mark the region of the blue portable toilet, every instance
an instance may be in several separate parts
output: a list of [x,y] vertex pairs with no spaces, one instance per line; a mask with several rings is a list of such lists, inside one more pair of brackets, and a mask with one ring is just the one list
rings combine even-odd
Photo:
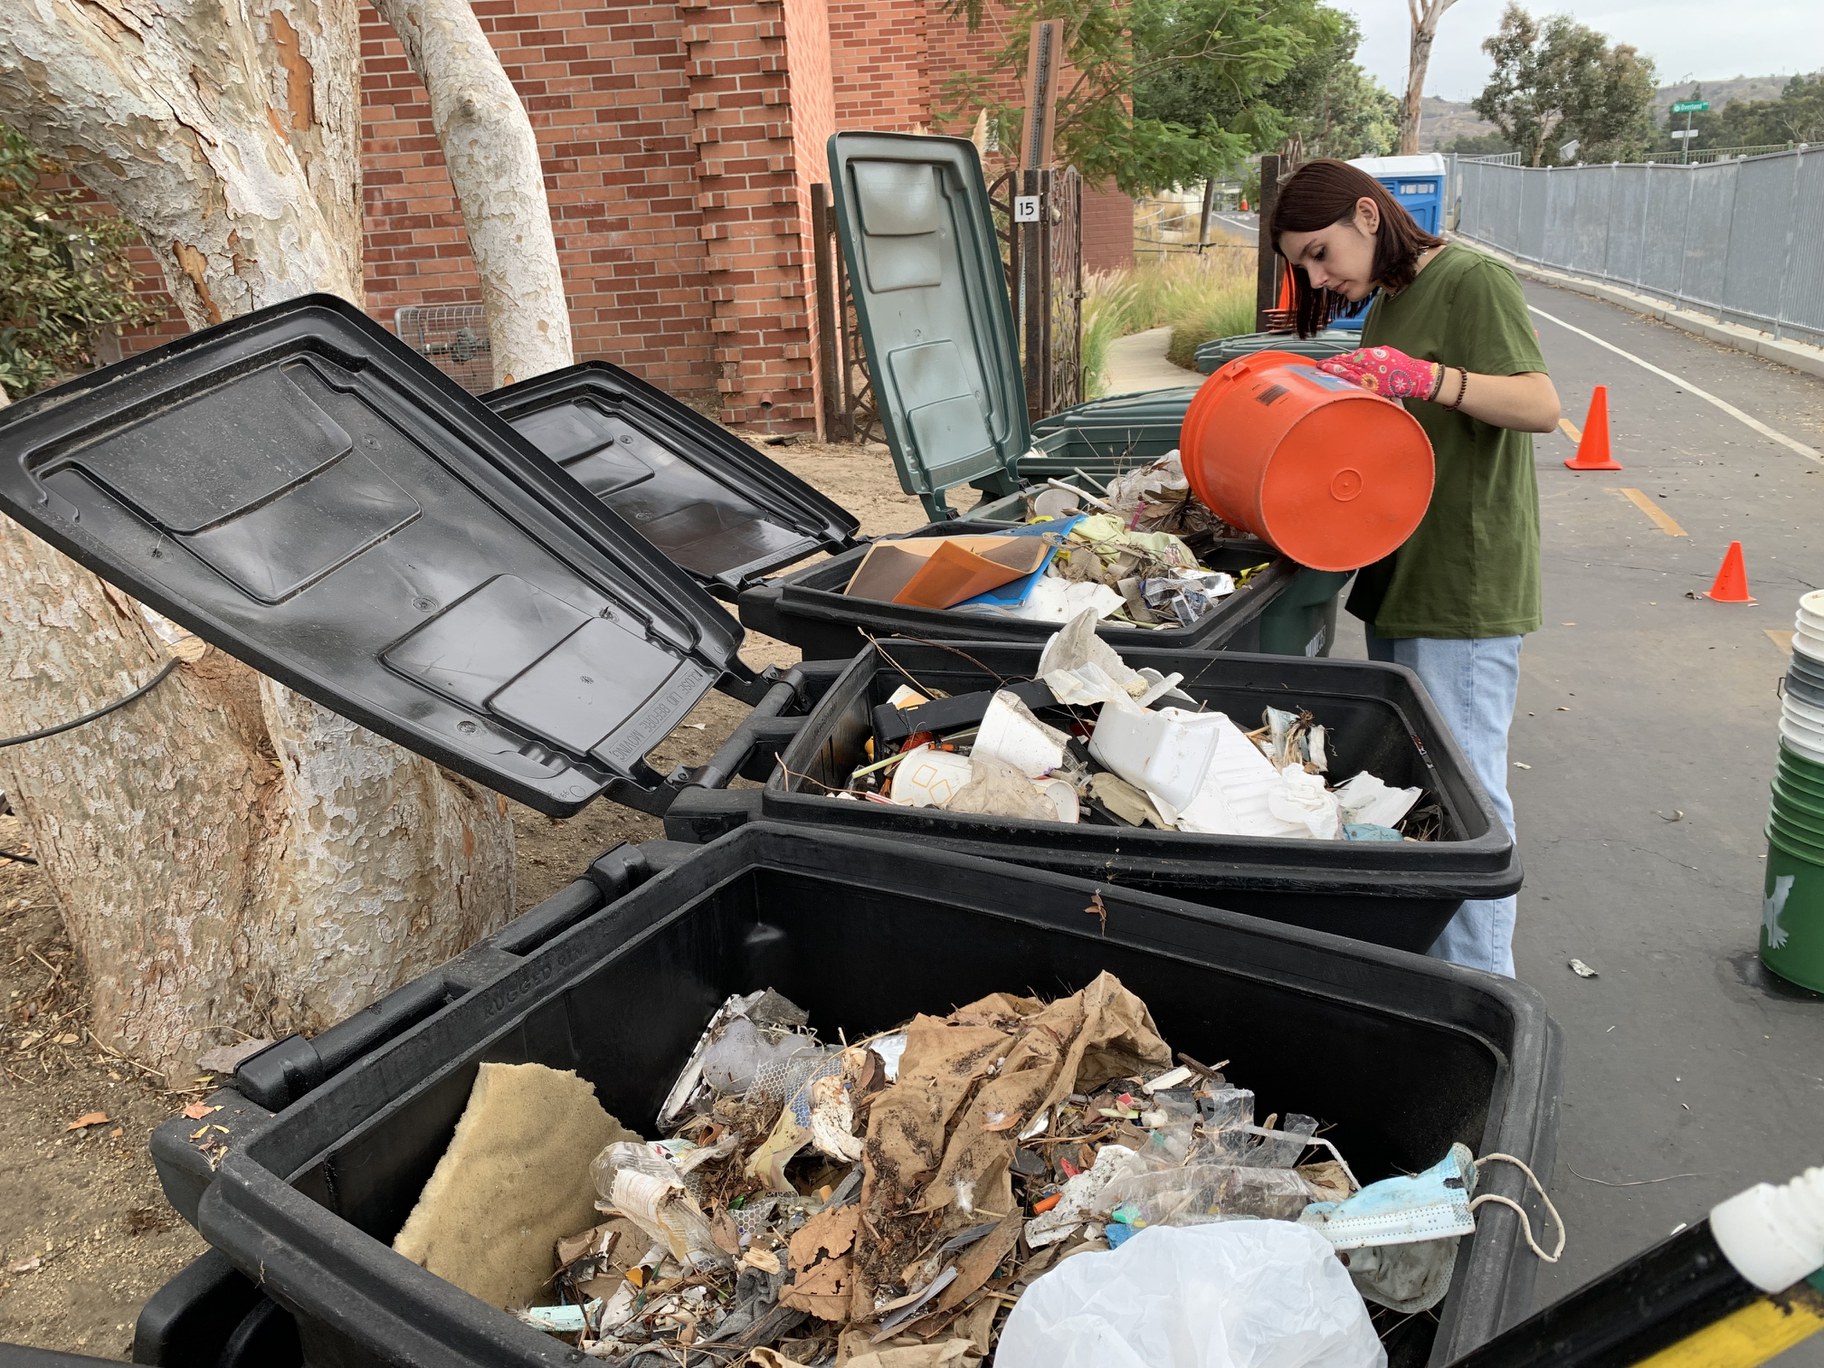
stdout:
[[[1429,233],[1440,234],[1444,216],[1444,198],[1447,169],[1444,155],[1430,154],[1353,159],[1349,164],[1362,169],[1380,183],[1398,203],[1410,213],[1420,228]],[[1350,314],[1334,320],[1329,326],[1336,329],[1360,331],[1368,305],[1366,300]]]

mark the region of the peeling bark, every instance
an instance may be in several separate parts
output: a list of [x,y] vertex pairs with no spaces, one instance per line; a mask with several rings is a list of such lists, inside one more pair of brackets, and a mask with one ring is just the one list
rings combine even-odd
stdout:
[[570,365],[573,358],[571,326],[535,136],[524,108],[466,0],[375,0],[375,8],[400,37],[410,64],[427,88],[434,127],[464,216],[465,227],[480,273],[496,386]]
[[1422,92],[1439,19],[1456,0],[1408,0],[1411,28],[1408,81],[1401,109],[1399,155],[1418,154],[1422,103]]
[[[187,1076],[196,1054],[226,1039],[322,1028],[500,926],[513,909],[512,837],[503,802],[211,651],[129,706],[60,736],[0,750],[0,786],[15,796],[90,982],[92,1032],[111,1047],[176,1077]],[[352,0],[7,0],[0,4],[0,117],[59,154],[155,246],[172,293],[195,326],[318,289],[359,301],[358,37]],[[0,734],[20,734],[78,716],[143,684],[167,658],[132,602],[5,518],[0,521]]]

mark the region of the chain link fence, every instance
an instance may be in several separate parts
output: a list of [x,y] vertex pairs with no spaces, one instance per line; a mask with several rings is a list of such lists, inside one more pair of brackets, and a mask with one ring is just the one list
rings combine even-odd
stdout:
[[1622,164],[1540,169],[1456,158],[1450,184],[1458,234],[1524,261],[1629,288],[1715,318],[1814,345],[1824,345],[1824,259],[1817,228],[1824,219],[1824,146],[1732,161],[1690,165]]

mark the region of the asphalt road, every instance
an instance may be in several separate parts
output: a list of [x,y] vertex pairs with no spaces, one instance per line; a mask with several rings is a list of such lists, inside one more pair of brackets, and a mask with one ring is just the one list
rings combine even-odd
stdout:
[[[1824,466],[1691,393],[1695,385],[1801,445],[1824,451],[1824,384],[1571,293],[1527,284],[1540,338],[1572,425],[1583,426],[1595,384],[1607,386],[1616,472],[1574,474],[1561,465],[1575,450],[1568,433],[1536,439],[1543,519],[1545,628],[1526,641],[1510,773],[1526,870],[1516,947],[1518,975],[1543,993],[1566,1038],[1556,1197],[1570,1230],[1563,1262],[1540,1272],[1539,1300],[1556,1299],[1758,1180],[1783,1181],[1824,1159],[1824,998],[1771,981],[1756,958],[1766,846],[1763,830],[1778,742],[1779,683],[1799,594],[1824,584]],[[1724,605],[1703,598],[1732,539],[1743,542],[1754,605]],[[1824,1336],[1778,1359],[1787,1368],[1824,1364]],[[1629,352],[1684,382],[1656,375],[1572,328]],[[1360,654],[1360,636],[1345,629],[1339,654]],[[1599,977],[1578,978],[1567,964],[1582,959]]]

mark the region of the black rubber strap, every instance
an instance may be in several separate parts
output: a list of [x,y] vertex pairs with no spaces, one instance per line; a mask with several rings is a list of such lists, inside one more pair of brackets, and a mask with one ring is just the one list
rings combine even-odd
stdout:
[[8,747],[48,738],[88,724],[131,703],[147,693],[171,674],[181,661],[173,657],[147,682],[130,693],[91,712],[71,720],[30,733],[0,739],[0,748]]

